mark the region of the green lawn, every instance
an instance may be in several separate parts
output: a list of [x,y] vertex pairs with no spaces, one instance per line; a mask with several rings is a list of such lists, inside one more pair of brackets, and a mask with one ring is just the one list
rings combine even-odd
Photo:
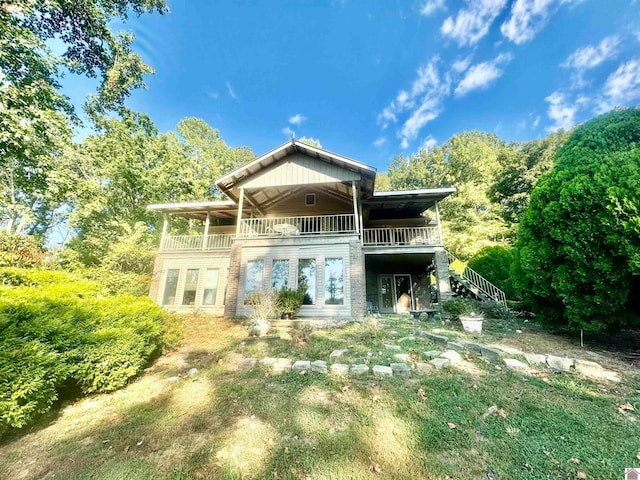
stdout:
[[[640,415],[640,372],[611,357],[598,356],[598,361],[621,373],[622,383],[592,381],[571,373],[519,374],[469,354],[460,366],[420,374],[414,371],[409,378],[341,377],[311,373],[290,372],[278,375],[259,365],[247,371],[237,371],[237,364],[244,357],[288,356],[293,359],[328,360],[332,349],[349,348],[348,363],[388,364],[394,352],[384,349],[384,343],[395,343],[412,355],[439,347],[420,337],[412,338],[417,326],[405,317],[389,317],[363,327],[359,324],[307,334],[282,330],[281,340],[244,342],[247,332],[241,325],[219,319],[199,317],[185,319],[186,342],[180,350],[161,358],[138,379],[120,391],[67,403],[29,430],[5,436],[0,445],[0,478],[23,479],[48,478],[81,479],[248,479],[353,479],[378,478],[401,479],[486,479],[489,467],[497,479],[623,479],[624,467],[640,466]],[[556,339],[527,324],[495,321],[485,327],[482,343],[501,342],[528,350],[527,345],[575,352],[577,348],[565,339]],[[430,324],[453,339],[463,335],[451,325]],[[619,406],[628,402],[637,410],[619,412]],[[186,373],[192,367],[198,368],[198,374],[187,378]]]

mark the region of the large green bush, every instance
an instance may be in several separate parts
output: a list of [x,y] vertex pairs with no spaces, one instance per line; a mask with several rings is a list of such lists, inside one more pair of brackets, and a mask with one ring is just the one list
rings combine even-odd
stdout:
[[29,423],[38,415],[48,410],[58,397],[61,388],[77,386],[84,393],[111,391],[121,387],[144,367],[152,356],[162,348],[166,332],[174,336],[175,325],[167,329],[164,312],[148,298],[125,295],[105,296],[102,285],[64,272],[11,269],[0,269],[0,434],[9,427],[19,428]]
[[530,205],[519,228],[517,271],[523,272],[519,279],[523,290],[544,321],[587,330],[598,330],[618,327],[634,319],[630,312],[634,295],[638,296],[640,268],[640,109],[633,108],[616,110],[592,120],[577,128],[557,154],[554,170],[540,179],[533,191]]
[[514,287],[511,276],[511,271],[512,265],[515,259],[515,252],[512,248],[500,246],[488,246],[479,250],[469,261],[467,266],[477,272],[499,288],[504,291],[508,298],[513,299],[518,299],[519,297]]
[[44,264],[46,260],[46,255],[42,248],[35,237],[0,231],[0,267],[29,267],[40,266]]

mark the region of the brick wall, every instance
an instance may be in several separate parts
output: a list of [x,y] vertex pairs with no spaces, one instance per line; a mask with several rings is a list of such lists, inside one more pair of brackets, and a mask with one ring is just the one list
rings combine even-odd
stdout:
[[241,241],[235,240],[232,245],[230,255],[230,261],[226,291],[224,317],[234,317],[236,313],[237,302],[239,283],[241,260],[242,245],[243,245]]
[[350,273],[351,295],[351,314],[354,319],[361,319],[364,315],[366,311],[366,282],[365,273],[364,254],[362,250],[362,245],[359,240],[354,240],[349,243],[350,255]]

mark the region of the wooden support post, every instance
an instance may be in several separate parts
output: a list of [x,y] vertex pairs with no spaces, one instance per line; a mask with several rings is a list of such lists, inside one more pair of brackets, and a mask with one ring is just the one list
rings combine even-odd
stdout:
[[166,215],[166,214],[162,217],[164,217],[163,221],[163,225],[161,237],[160,247],[160,251],[164,251],[167,233],[168,227],[168,219]]
[[441,222],[440,218],[438,202],[436,200],[435,205],[436,219],[437,223],[439,238],[440,245],[444,245],[443,237],[442,232]]
[[203,239],[202,248],[203,251],[207,250],[208,244],[208,239],[210,223],[210,212],[207,212]]
[[242,213],[244,200],[244,188],[240,188],[240,195],[238,205],[237,225],[236,232],[236,237],[239,237],[241,232]]
[[352,195],[353,199],[354,219],[354,224],[356,232],[359,233],[360,231],[359,222],[358,217],[359,219],[358,210],[358,205],[357,198],[355,181],[352,180]]

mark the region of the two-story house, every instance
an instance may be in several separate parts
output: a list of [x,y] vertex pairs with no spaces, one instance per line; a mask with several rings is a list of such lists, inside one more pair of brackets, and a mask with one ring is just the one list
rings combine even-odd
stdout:
[[[228,316],[245,316],[250,313],[244,301],[251,292],[303,286],[307,293],[299,317],[362,317],[368,308],[387,313],[430,308],[434,290],[442,300],[450,296],[449,265],[443,242],[437,203],[455,192],[454,188],[374,193],[376,170],[366,164],[292,140],[217,180],[216,185],[229,199],[222,201],[150,205],[149,209],[166,214],[150,295],[157,303],[180,312],[197,310]],[[198,235],[171,235],[169,216],[185,217],[201,226]]]

